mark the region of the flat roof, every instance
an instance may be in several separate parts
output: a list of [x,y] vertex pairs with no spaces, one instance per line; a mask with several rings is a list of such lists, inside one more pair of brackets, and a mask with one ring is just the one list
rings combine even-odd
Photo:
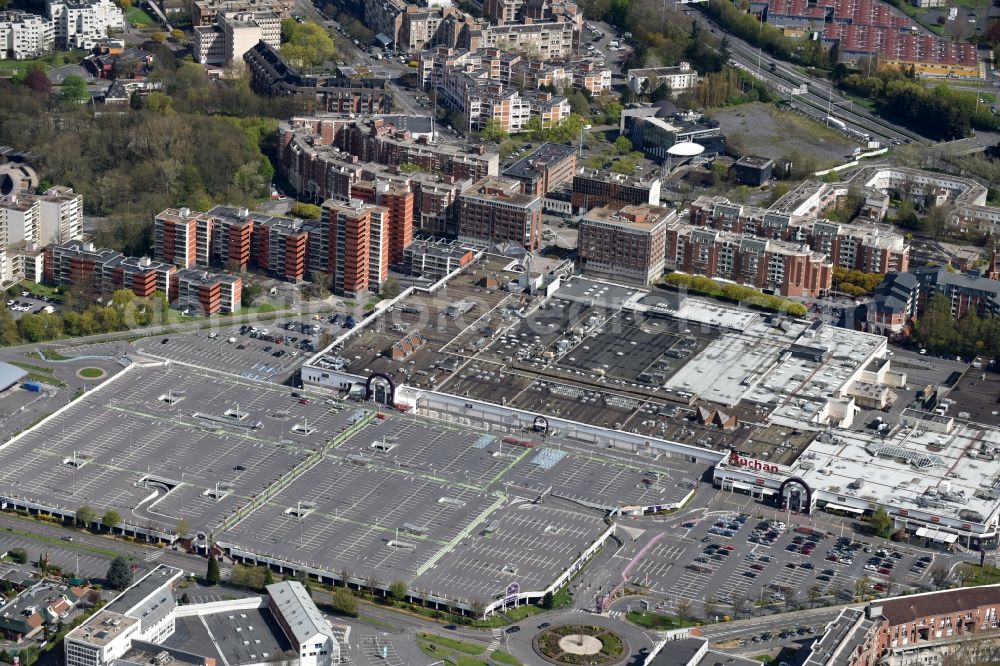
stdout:
[[293,649],[271,612],[265,607],[177,617],[175,621],[175,632],[162,643],[165,647],[174,648],[201,656],[215,659],[217,663],[239,666],[246,664],[255,664],[282,659],[286,651]]
[[955,401],[955,405],[950,408],[949,415],[961,419],[987,424],[995,424],[1000,423],[1000,373],[989,370],[970,368],[961,377],[948,393],[947,397]]
[[508,177],[519,178],[532,178],[537,176],[542,168],[549,168],[555,163],[570,157],[577,151],[572,145],[545,143],[504,170],[503,175]]
[[104,647],[117,638],[127,629],[135,625],[139,620],[109,610],[105,608],[89,618],[85,623],[75,628],[67,635],[67,639],[79,641],[90,645]]
[[[111,601],[105,608],[108,611],[141,618],[143,613],[150,608],[169,602],[173,602],[172,592],[167,587],[175,580],[181,577],[184,572],[179,569],[165,565],[159,565],[135,582]],[[161,591],[165,593],[156,594]]]

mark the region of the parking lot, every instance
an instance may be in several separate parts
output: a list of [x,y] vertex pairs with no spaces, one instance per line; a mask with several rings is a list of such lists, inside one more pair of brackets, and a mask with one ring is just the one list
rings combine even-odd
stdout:
[[283,320],[270,324],[234,326],[208,332],[169,335],[142,339],[132,344],[132,349],[146,356],[179,361],[256,380],[283,383],[304,359],[323,346],[346,317],[338,317],[338,323],[330,324],[330,318],[303,320]]
[[860,593],[880,595],[895,594],[929,583],[929,573],[938,557],[909,548],[843,535],[804,525],[787,526],[780,520],[766,520],[735,512],[713,512],[703,519],[683,523],[679,528],[681,535],[657,543],[632,571],[631,582],[665,599],[665,605],[675,610],[678,599],[693,603],[698,613],[706,600],[728,615],[738,606],[740,615],[762,606],[783,610],[823,603],[851,601]]
[[18,296],[8,296],[6,300],[6,307],[14,318],[17,319],[26,314],[30,313],[37,314],[48,311],[51,312],[57,308],[50,299],[41,295],[22,290]]

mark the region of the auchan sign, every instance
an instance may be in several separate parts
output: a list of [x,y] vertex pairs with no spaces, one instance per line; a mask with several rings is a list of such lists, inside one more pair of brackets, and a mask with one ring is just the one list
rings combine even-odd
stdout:
[[770,463],[766,463],[755,459],[742,457],[734,451],[732,451],[727,461],[729,465],[744,467],[748,469],[774,473],[779,473],[780,471],[778,466]]

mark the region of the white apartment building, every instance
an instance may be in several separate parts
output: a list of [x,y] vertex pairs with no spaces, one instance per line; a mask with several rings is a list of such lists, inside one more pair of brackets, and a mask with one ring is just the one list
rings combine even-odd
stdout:
[[90,49],[99,40],[108,37],[108,30],[123,30],[125,26],[124,12],[111,0],[49,0],[48,5],[48,15],[53,25],[56,46],[61,49]]
[[54,31],[52,22],[43,17],[28,13],[15,11],[0,12],[0,60],[7,59],[21,60],[34,58],[52,51],[54,44]]
[[53,186],[38,200],[39,206],[39,216],[36,236],[33,240],[42,245],[48,245],[54,243],[60,244],[75,240],[81,239],[83,234],[83,200],[82,195],[74,193],[73,189],[65,186]]
[[276,49],[280,47],[280,16],[272,10],[251,12],[220,12],[217,17],[217,24],[213,26],[195,26],[193,50],[197,62],[206,65],[222,65],[235,60],[241,60],[246,52],[262,41]]
[[523,24],[491,25],[482,31],[481,38],[470,45],[474,51],[479,48],[497,48],[505,51],[523,53],[530,57],[545,60],[570,58],[574,52],[574,24],[567,21],[554,21],[550,22],[535,22]]
[[132,640],[138,640],[160,643],[174,633],[176,605],[172,588],[183,576],[183,571],[172,567],[160,565],[121,593],[99,612],[69,633],[64,640],[65,663],[69,666],[105,666],[122,657],[132,646]]
[[632,92],[639,94],[650,92],[662,83],[666,83],[672,92],[677,92],[691,89],[697,86],[699,79],[698,72],[691,68],[690,64],[682,61],[677,67],[661,67],[629,70],[627,74],[627,83]]

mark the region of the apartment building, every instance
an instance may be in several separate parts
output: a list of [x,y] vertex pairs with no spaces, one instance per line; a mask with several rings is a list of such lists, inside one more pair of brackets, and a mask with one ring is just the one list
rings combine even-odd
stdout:
[[41,195],[27,194],[13,194],[0,198],[0,219],[5,225],[8,242],[26,241],[42,245],[67,242],[82,238],[83,228],[83,204],[82,195],[77,194],[70,188],[62,186],[54,186]]
[[[474,182],[488,175],[498,175],[499,155],[479,147],[470,148],[444,144],[437,145],[414,139],[409,131],[401,130],[379,118],[360,121],[346,117],[319,117],[297,117],[278,126],[279,168],[298,193],[318,201],[330,198],[349,200],[349,184],[362,176],[357,160],[395,168],[403,164],[416,165],[424,176],[428,175],[444,184],[466,181]],[[450,208],[450,204],[432,214],[436,216]]]
[[666,268],[691,274],[723,279],[776,293],[786,297],[803,298],[814,297],[826,292],[832,287],[833,265],[826,255],[814,252],[804,244],[775,240],[678,223],[668,228],[666,234]]
[[415,195],[407,182],[369,181],[360,181],[351,188],[351,196],[365,203],[373,204],[385,208],[387,212],[388,252],[387,257],[390,264],[400,264],[403,259],[403,251],[413,240],[413,225],[415,201]]
[[952,316],[957,320],[969,313],[974,313],[980,317],[991,316],[1000,316],[1000,273],[997,269],[997,257],[994,253],[993,261],[984,274],[975,270],[964,273],[951,273],[946,267],[938,266],[917,267],[911,272],[919,283],[918,308],[921,312],[934,295],[941,294],[950,301]]
[[390,43],[394,44],[399,42],[404,16],[407,10],[407,4],[402,0],[363,0],[363,9],[364,23],[376,36],[381,35]]
[[[972,661],[990,662],[996,659],[996,639],[999,627],[1000,585],[983,586],[924,593],[873,601],[863,608],[846,608],[828,625],[820,638],[812,644],[804,666],[872,666],[877,663],[898,666],[946,666],[950,663],[960,663],[971,654],[979,655]],[[966,653],[966,644],[971,641],[981,641],[982,648]]]
[[459,197],[458,236],[460,240],[484,242],[490,244],[513,243],[533,252],[540,247],[541,225],[541,196],[521,194],[521,181],[494,177],[488,177],[477,182]]
[[576,149],[569,145],[546,143],[516,162],[503,172],[504,177],[520,181],[522,193],[527,195],[542,196],[564,184],[571,183],[576,169]]
[[312,225],[301,220],[273,217],[255,220],[252,237],[251,255],[255,264],[272,275],[288,281],[297,282],[303,280],[307,272],[307,252],[309,232]]
[[735,204],[722,197],[699,197],[689,206],[690,223],[730,232],[792,242],[805,242],[812,250],[829,256],[834,265],[847,269],[874,273],[905,272],[909,265],[910,246],[901,235],[888,226],[871,224],[861,225],[836,223],[827,220],[802,218],[785,211],[781,199],[769,210]]
[[578,244],[579,266],[583,272],[601,277],[647,286],[660,277],[664,271],[667,227],[677,221],[677,212],[666,208],[644,204],[619,208],[605,207],[596,208],[587,212],[580,222]]
[[328,201],[323,205],[323,224],[328,227],[329,240],[328,268],[334,293],[350,298],[355,298],[366,292],[377,293],[381,285],[388,277],[389,255],[389,209],[354,199],[347,203]]
[[23,60],[36,58],[52,51],[55,43],[55,34],[53,22],[43,17],[28,13],[14,10],[0,11],[0,60],[6,59]]
[[611,172],[580,167],[573,177],[571,201],[573,209],[586,211],[596,207],[611,206],[621,206],[647,204],[659,206],[661,181],[657,178],[637,178]]
[[65,50],[76,49],[90,49],[97,41],[107,37],[108,30],[123,30],[125,26],[124,12],[111,0],[49,0],[47,4],[47,14],[52,23],[55,43],[57,48]]
[[699,73],[687,62],[680,62],[677,66],[634,69],[628,70],[626,74],[626,83],[633,93],[641,95],[649,94],[662,85],[666,85],[672,93],[684,92],[696,88],[699,81]]
[[173,209],[169,208],[156,215],[154,219],[154,256],[164,261],[174,264],[180,268],[187,269],[199,263],[197,238],[198,214],[192,215],[192,211],[188,208]]
[[321,112],[343,114],[386,114],[392,111],[393,96],[385,80],[370,75],[358,76],[357,71],[346,67],[339,68],[334,73],[323,75],[302,75],[282,58],[277,48],[265,42],[258,42],[243,55],[251,76],[251,87],[257,94],[293,98],[300,102],[300,108],[305,113]]
[[461,70],[454,68],[444,68],[441,72],[441,78],[438,89],[440,93],[439,101],[467,117],[471,128],[480,129],[493,120],[504,132],[515,133],[523,131],[529,119],[538,118],[544,127],[554,127],[570,116],[570,109],[567,98],[538,90],[523,92],[496,79],[491,78],[485,70]]
[[292,12],[294,5],[294,0],[194,0],[189,7],[194,27],[216,25],[218,14],[227,12],[242,13],[264,11],[269,11],[275,13],[282,19],[292,18]]
[[917,312],[920,282],[915,275],[908,273],[888,273],[875,290],[872,301],[868,304],[866,325],[868,332],[881,334],[891,339],[905,337],[905,328],[909,321]]
[[176,272],[176,299],[175,308],[207,316],[219,313],[229,313],[238,312],[241,307],[242,282],[240,277],[210,273],[201,269],[184,269]]
[[216,24],[211,26],[199,26],[194,29],[193,55],[198,63],[208,65],[223,65],[234,60],[243,59],[245,54],[261,41],[275,48],[280,47],[280,16],[272,11],[265,10],[252,12],[219,12]]
[[473,50],[484,48],[493,48],[523,54],[533,59],[550,60],[568,59],[573,56],[579,37],[579,31],[573,22],[564,20],[546,21],[530,21],[520,24],[486,25],[480,28],[467,28],[466,33],[467,38],[460,41],[460,45]]
[[113,250],[96,248],[93,244],[75,240],[67,243],[49,245],[44,250],[43,277],[46,282],[59,285],[85,284],[100,292],[106,293],[119,289],[127,289],[140,297],[149,297],[158,291],[171,298],[176,294],[174,277],[177,270],[175,265],[154,261],[147,257],[138,258],[125,256]]

